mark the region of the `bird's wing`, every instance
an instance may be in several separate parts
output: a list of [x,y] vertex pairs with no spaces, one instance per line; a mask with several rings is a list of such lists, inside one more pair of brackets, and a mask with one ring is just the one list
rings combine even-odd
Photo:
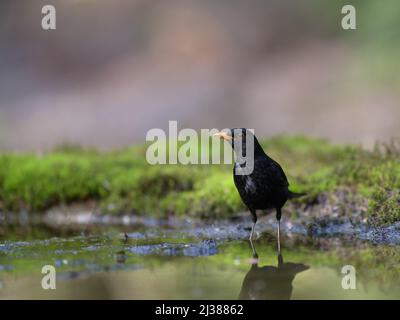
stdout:
[[282,180],[280,181],[282,185],[289,186],[289,183],[285,173],[281,166],[280,167],[279,163],[274,160],[272,160],[272,165],[276,170],[276,174],[279,176],[278,179]]
[[255,168],[253,173],[256,178],[258,182],[263,184],[267,181],[269,186],[272,186],[276,188],[287,187],[289,184],[286,176],[283,170],[279,164],[275,160],[270,159],[270,161],[265,161],[265,158],[260,160],[256,160],[254,167]]
[[276,162],[269,158],[265,157],[255,158],[253,172],[249,175],[234,175],[234,182],[244,203],[250,208],[266,209],[270,207],[276,207],[277,205],[285,202],[287,197],[288,189],[288,184],[286,176],[280,166]]

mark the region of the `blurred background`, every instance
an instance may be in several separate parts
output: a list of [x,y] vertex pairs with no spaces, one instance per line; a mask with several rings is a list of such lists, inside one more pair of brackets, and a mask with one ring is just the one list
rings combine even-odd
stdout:
[[[331,1],[311,0],[296,1],[282,0],[113,0],[45,0],[5,0],[0,2],[0,150],[42,150],[63,143],[92,145],[104,149],[144,142],[146,133],[151,128],[168,128],[168,120],[177,120],[180,127],[203,128],[250,127],[255,129],[257,135],[302,134],[327,138],[340,143],[360,143],[369,148],[377,140],[387,140],[400,135],[400,41],[400,3],[396,0]],[[52,31],[41,30],[41,7],[52,3],[57,9],[57,29]],[[341,7],[352,3],[357,9],[357,30],[342,30],[341,25]]]

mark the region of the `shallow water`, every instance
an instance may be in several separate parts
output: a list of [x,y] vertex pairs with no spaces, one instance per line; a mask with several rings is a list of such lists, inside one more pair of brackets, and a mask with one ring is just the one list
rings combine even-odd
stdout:
[[[379,245],[349,237],[313,237],[300,233],[286,232],[281,240],[282,248],[281,256],[277,255],[274,232],[258,232],[254,245],[258,255],[258,260],[253,256],[250,244],[246,239],[248,234],[247,224],[228,222],[221,224],[175,223],[171,225],[154,222],[124,226],[96,225],[66,229],[38,226],[23,229],[17,228],[0,240],[0,299],[93,299],[236,299],[240,298],[251,299],[400,299],[400,253],[397,246]],[[56,290],[44,290],[41,285],[43,275],[41,271],[44,264],[56,267]],[[342,289],[342,280],[344,276],[341,271],[344,265],[352,265],[355,269],[356,289]],[[128,239],[123,236],[126,231]]]

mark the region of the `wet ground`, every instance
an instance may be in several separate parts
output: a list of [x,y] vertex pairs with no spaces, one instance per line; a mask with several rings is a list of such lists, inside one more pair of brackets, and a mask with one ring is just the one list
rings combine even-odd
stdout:
[[[40,222],[26,224],[21,217],[6,226],[3,219],[0,243],[0,299],[20,299],[24,298],[47,299],[90,299],[94,298],[109,299],[297,299],[400,299],[400,251],[397,244],[398,226],[394,225],[389,229],[369,229],[365,226],[331,225],[307,227],[288,221],[283,223],[281,242],[282,248],[281,255],[277,254],[275,227],[268,218],[260,219],[254,243],[258,258],[253,256],[248,237],[250,224],[247,218],[240,218],[234,221],[206,222],[186,220],[156,220],[131,217],[120,218],[98,217],[87,220],[82,216],[67,226],[62,220],[58,223]],[[44,265],[53,265],[56,271],[56,290],[43,290],[42,285],[42,269]],[[356,289],[344,289],[351,281],[342,272],[342,268],[347,265],[354,266]]]

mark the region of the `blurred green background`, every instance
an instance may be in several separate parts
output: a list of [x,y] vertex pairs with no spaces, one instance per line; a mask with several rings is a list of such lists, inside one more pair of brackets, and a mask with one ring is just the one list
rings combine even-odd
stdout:
[[[41,9],[48,1],[5,0],[0,6],[0,150],[43,150],[61,143],[85,144],[107,149],[143,142],[147,131],[152,128],[167,128],[169,120],[178,120],[179,127],[206,128],[245,127],[254,128],[259,136],[297,133],[326,138],[339,142],[361,143],[371,147],[376,140],[387,140],[400,134],[399,82],[399,62],[400,4],[397,0],[319,1],[315,0],[291,1],[188,0],[152,1],[144,0],[50,1],[57,9],[57,28],[54,32],[41,30]],[[341,24],[343,4],[354,4],[357,14],[357,30],[342,30]]]
[[[1,0],[0,10],[0,298],[176,298],[237,298],[249,271],[251,250],[246,242],[250,221],[232,180],[232,165],[196,166],[150,166],[146,161],[145,133],[154,128],[168,129],[169,120],[178,120],[178,128],[252,127],[265,149],[286,171],[293,191],[307,192],[307,196],[286,205],[282,243],[286,262],[306,264],[311,267],[293,280],[293,299],[347,299],[374,298],[397,299],[399,295],[399,244],[400,196],[400,140],[391,140],[400,137],[400,43],[400,4],[398,0],[271,0]],[[260,234],[256,244],[260,257],[260,266],[276,266],[275,231],[267,216],[258,223]],[[56,294],[43,290],[40,284],[42,263],[56,265],[60,274]],[[345,263],[356,266],[360,286],[353,292],[342,290],[340,269]],[[41,7],[50,3],[57,9],[57,30],[41,30]],[[357,15],[357,30],[343,30],[341,9],[346,4],[354,4]],[[214,222],[234,217],[227,225]],[[372,149],[376,141],[385,142]]]

